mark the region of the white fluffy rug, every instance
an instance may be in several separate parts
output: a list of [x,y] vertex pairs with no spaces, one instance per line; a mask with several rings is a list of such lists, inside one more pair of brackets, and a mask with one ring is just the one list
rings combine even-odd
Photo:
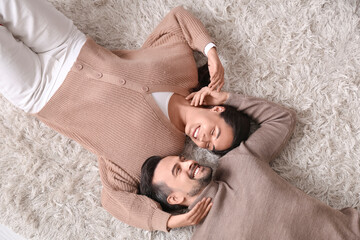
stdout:
[[[181,5],[193,12],[205,25],[216,42],[226,73],[226,90],[262,97],[285,105],[296,110],[298,118],[295,132],[289,144],[273,164],[274,169],[284,178],[307,193],[336,208],[350,207],[360,207],[360,52],[359,1],[351,0],[326,1],[322,0],[261,0],[257,1],[243,0],[205,0],[201,1],[185,0],[50,0],[60,11],[73,20],[80,30],[91,36],[100,44],[107,47],[132,49],[140,47],[150,32],[171,8]],[[192,228],[179,229],[168,233],[143,231],[120,222],[107,213],[100,205],[100,193],[101,185],[97,168],[96,157],[85,150],[77,143],[56,133],[34,118],[12,107],[5,99],[0,98],[0,222],[29,239],[190,239]],[[200,158],[209,157],[214,163],[214,157],[187,144],[186,152],[196,149],[194,156]]]

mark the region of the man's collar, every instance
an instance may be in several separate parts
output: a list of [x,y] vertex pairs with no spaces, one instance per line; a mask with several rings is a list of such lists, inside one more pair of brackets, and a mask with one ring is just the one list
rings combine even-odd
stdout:
[[205,197],[209,197],[213,199],[214,199],[215,194],[217,193],[218,187],[218,183],[214,182],[216,181],[211,181],[202,191],[201,193],[188,208],[190,210],[200,201]]

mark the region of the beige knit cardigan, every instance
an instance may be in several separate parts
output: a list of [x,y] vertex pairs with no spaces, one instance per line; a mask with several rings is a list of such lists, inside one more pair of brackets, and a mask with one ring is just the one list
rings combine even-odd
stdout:
[[159,24],[140,49],[136,50],[124,50],[110,51],[98,45],[89,38],[83,47],[75,63],[63,84],[36,117],[55,130],[73,139],[98,156],[98,161],[101,180],[103,185],[101,198],[103,207],[118,219],[130,225],[149,230],[158,230],[167,231],[167,222],[170,214],[163,212],[157,203],[144,196],[137,195],[140,178],[140,170],[143,163],[147,158],[153,155],[173,155],[180,154],[183,149],[185,138],[184,133],[175,128],[164,115],[152,98],[151,93],[164,91],[173,92],[185,96],[189,93],[189,90],[197,85],[197,68],[192,51],[203,51],[206,45],[212,41],[201,22],[181,7],[172,10]]

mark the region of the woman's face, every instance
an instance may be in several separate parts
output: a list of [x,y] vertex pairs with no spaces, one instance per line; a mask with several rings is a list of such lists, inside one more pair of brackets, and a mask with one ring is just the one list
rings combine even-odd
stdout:
[[185,130],[185,134],[190,137],[193,142],[199,147],[207,149],[211,151],[215,150],[220,151],[230,148],[233,141],[233,130],[231,126],[227,124],[223,118],[219,115],[226,109],[221,106],[216,106],[210,109],[200,108],[196,107],[186,118]]

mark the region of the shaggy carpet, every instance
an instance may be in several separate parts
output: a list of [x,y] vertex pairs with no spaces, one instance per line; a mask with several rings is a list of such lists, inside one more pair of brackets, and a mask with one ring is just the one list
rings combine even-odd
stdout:
[[[171,8],[182,5],[193,13],[204,23],[217,45],[219,54],[225,69],[225,90],[266,98],[294,109],[297,113],[296,131],[285,149],[272,165],[276,172],[295,186],[335,208],[360,207],[360,112],[360,44],[359,1],[351,0],[263,0],[259,1],[241,0],[205,0],[201,1],[183,0],[50,0],[58,10],[74,21],[75,25],[101,45],[110,48],[134,49],[140,47],[150,32]],[[11,106],[5,99],[0,98],[0,222],[28,239],[190,239],[193,228],[176,229],[169,233],[144,231],[127,225],[114,218],[101,207],[100,200],[101,185],[95,156],[82,148],[79,144],[55,132],[34,118]],[[187,143],[185,152],[200,160],[217,164],[214,156]],[[206,61],[201,55],[196,54],[199,63]]]

